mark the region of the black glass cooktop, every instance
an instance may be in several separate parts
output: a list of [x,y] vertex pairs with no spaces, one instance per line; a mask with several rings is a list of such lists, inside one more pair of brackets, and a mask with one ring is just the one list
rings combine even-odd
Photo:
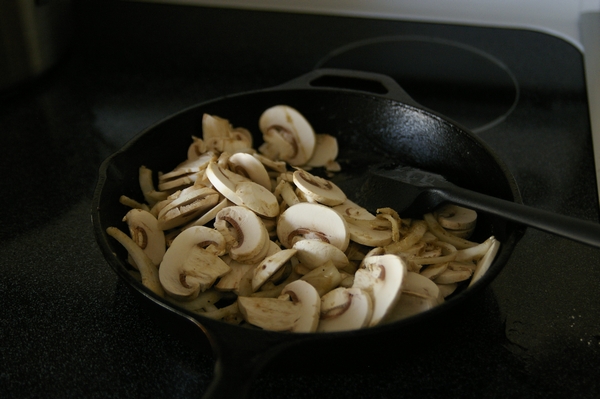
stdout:
[[[296,14],[289,14],[126,2],[76,1],[75,32],[70,53],[54,68],[39,79],[0,94],[0,158],[3,170],[0,225],[0,396],[8,398],[42,397],[63,398],[201,397],[213,375],[212,354],[195,349],[156,323],[107,265],[95,243],[90,218],[91,199],[100,162],[147,126],[185,107],[228,94],[275,86],[318,67],[341,67],[385,73],[397,80],[415,100],[473,130],[499,154],[516,178],[525,204],[596,222],[599,216],[589,119],[581,52],[560,39],[533,31]],[[600,366],[600,270],[598,250],[528,228],[507,266],[476,303],[465,304],[455,322],[426,342],[389,348],[393,355],[381,360],[350,346],[356,361],[341,365],[323,354],[311,364],[295,365],[293,359],[282,359],[256,379],[252,398],[414,398],[463,397],[596,398],[600,393],[597,377]]]

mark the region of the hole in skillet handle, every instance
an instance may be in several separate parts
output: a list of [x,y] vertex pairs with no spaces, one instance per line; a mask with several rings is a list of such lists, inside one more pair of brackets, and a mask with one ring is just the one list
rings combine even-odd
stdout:
[[286,83],[280,87],[285,88],[329,88],[337,90],[349,90],[361,92],[386,98],[420,108],[424,108],[410,97],[406,91],[392,78],[386,75],[377,73],[345,69],[326,68],[322,69],[316,69]]
[[353,77],[340,76],[324,75],[310,82],[311,86],[316,87],[329,87],[334,88],[349,89],[377,94],[388,94],[389,92],[387,88],[380,82],[376,81]]

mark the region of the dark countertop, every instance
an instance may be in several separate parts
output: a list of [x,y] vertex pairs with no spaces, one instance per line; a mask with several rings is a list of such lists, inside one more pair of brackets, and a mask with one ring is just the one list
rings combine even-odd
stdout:
[[[107,265],[95,243],[89,212],[99,163],[145,127],[185,107],[223,95],[277,85],[312,69],[323,55],[344,44],[364,38],[411,32],[464,35],[451,27],[381,21],[128,3],[130,2],[76,2],[73,48],[58,65],[39,79],[4,92],[0,98],[0,162],[3,170],[0,225],[0,398],[50,397],[55,398],[200,397],[212,379],[213,356],[196,351],[156,324]],[[528,228],[508,265],[477,303],[465,305],[455,324],[419,345],[403,345],[396,358],[383,362],[358,352],[355,364],[333,364],[329,372],[293,367],[294,373],[281,369],[267,369],[256,382],[254,397],[333,398],[544,397],[594,398],[600,396],[600,251]],[[541,135],[509,121],[504,127],[485,132],[482,136],[503,155],[514,172],[527,204],[598,222],[598,208],[587,114],[571,109],[585,101],[585,91],[575,78],[574,92],[561,87],[573,82],[554,80],[558,93],[536,90],[538,81],[523,89],[521,104],[542,107],[549,128]],[[484,28],[482,36],[464,36],[476,46],[498,46]],[[537,48],[544,62],[555,62],[549,48]],[[578,69],[580,54],[573,49],[573,68]],[[505,137],[498,134],[503,128],[516,133]],[[555,108],[568,109],[563,115],[555,115]],[[314,362],[328,362],[326,355]],[[527,67],[515,70],[525,75]]]

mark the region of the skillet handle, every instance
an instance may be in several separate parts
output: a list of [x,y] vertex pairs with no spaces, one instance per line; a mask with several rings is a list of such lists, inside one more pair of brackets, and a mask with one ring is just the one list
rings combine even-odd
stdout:
[[394,79],[389,76],[377,73],[345,69],[324,68],[313,70],[299,77],[285,83],[277,87],[277,89],[302,89],[329,88],[337,90],[348,90],[356,92],[362,92],[404,103],[417,107],[422,108]]
[[253,382],[270,361],[283,350],[297,341],[293,339],[286,339],[280,334],[275,335],[265,331],[243,330],[240,334],[240,327],[222,325],[218,327],[205,328],[205,333],[210,341],[216,356],[213,379],[201,399],[246,399],[250,397]]

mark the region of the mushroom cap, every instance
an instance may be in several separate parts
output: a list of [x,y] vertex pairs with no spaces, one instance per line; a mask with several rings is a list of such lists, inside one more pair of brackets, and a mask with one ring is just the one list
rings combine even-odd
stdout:
[[276,105],[264,111],[259,120],[259,127],[263,135],[276,134],[280,135],[285,141],[291,145],[291,154],[285,154],[281,159],[293,166],[303,165],[312,157],[316,142],[316,138],[313,128],[300,112],[293,108],[285,105]]
[[324,205],[312,203],[301,202],[287,208],[284,212],[280,214],[277,225],[277,235],[282,245],[286,248],[292,248],[295,242],[300,239],[315,239],[329,243],[344,251],[347,247],[349,243],[349,236],[347,226],[345,220],[338,214],[330,208]]
[[384,255],[372,256],[364,259],[363,266],[356,271],[354,280],[353,287],[360,288],[370,293],[373,300],[373,314],[369,326],[375,326],[384,319],[397,303],[401,294],[401,289],[405,275],[407,274],[407,266],[404,260],[397,255],[389,254]]
[[347,288],[339,287],[322,296],[321,301],[321,310],[320,319],[317,331],[321,332],[344,331],[359,329],[367,326],[371,319],[373,312],[373,304],[370,294],[363,290],[355,287]]
[[[217,279],[229,272],[230,268],[217,254],[219,252],[209,248],[214,242],[217,231],[203,226],[195,226],[181,232],[173,241],[165,253],[159,268],[159,279],[165,291],[170,295],[179,299],[194,299],[200,291],[204,291],[212,286]],[[223,245],[217,243],[216,248]]]
[[303,192],[307,196],[322,204],[333,206],[341,204],[347,200],[346,195],[339,187],[329,180],[314,175],[302,169],[297,169],[293,174],[293,180],[297,188]]
[[214,226],[224,236],[228,243],[229,253],[232,259],[242,262],[251,263],[263,258],[268,250],[269,238],[266,228],[259,217],[248,208],[241,206],[230,206],[222,209],[216,216]]

